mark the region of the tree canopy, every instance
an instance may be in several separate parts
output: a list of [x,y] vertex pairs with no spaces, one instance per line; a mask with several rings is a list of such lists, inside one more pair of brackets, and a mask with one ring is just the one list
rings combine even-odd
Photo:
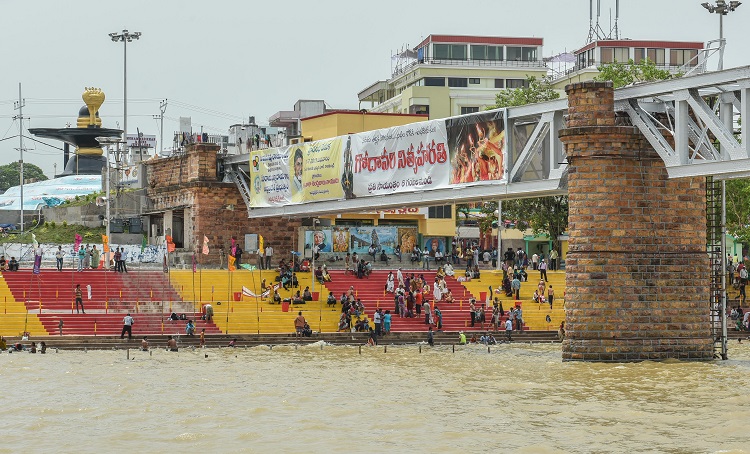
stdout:
[[551,81],[547,76],[539,80],[534,76],[528,76],[524,87],[502,91],[496,95],[496,104],[491,109],[497,108],[519,106],[552,100],[560,98],[560,94],[552,88]]
[[[13,162],[8,164],[0,166],[0,191],[5,191],[11,187],[16,186],[20,184],[20,162]],[[25,181],[31,180],[38,181],[43,181],[48,179],[43,172],[38,166],[24,162],[24,177]]]
[[669,79],[673,77],[679,77],[679,74],[674,75],[668,70],[658,68],[655,63],[647,59],[643,60],[636,64],[632,58],[626,63],[615,62],[598,66],[599,74],[593,79],[599,81],[612,81],[615,88],[626,86],[638,82],[645,82]]

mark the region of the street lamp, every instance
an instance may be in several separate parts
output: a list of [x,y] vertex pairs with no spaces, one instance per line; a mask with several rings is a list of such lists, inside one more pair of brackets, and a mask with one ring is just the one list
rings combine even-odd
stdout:
[[[728,331],[726,316],[727,300],[727,253],[726,236],[727,232],[726,225],[726,180],[722,179],[721,184],[722,194],[721,198],[722,202],[721,219],[721,268],[722,272],[721,285],[721,293],[722,297],[721,306],[721,324],[723,340],[722,349],[722,358],[726,359],[726,342]],[[719,39],[720,44],[718,70],[723,70],[723,56],[725,45],[723,30],[723,17],[729,13],[734,11],[741,5],[741,1],[735,1],[715,0],[715,4],[705,2],[701,4],[709,13],[714,13],[718,14],[720,19],[719,30],[720,34]],[[731,130],[732,124],[732,108],[730,104],[728,114],[722,111],[724,121]]]
[[127,141],[127,132],[128,134],[127,125],[127,43],[139,39],[142,33],[140,32],[130,32],[126,29],[119,33],[109,33],[109,36],[113,42],[123,42],[124,67],[124,75],[123,79],[124,83],[124,97],[123,140]]
[[729,13],[735,11],[742,3],[739,1],[731,1],[727,2],[724,0],[716,0],[714,5],[707,2],[700,4],[710,13],[715,13],[719,15],[720,19],[720,25],[719,29],[720,33],[720,42],[719,59],[718,70],[723,70],[723,56],[725,44],[723,34],[723,17]]

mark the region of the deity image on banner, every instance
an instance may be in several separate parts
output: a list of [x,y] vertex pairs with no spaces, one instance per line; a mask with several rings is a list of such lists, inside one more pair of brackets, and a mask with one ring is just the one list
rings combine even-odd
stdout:
[[414,247],[417,243],[417,229],[409,227],[407,228],[398,228],[398,237],[401,248],[402,253],[407,253],[412,251]]
[[345,253],[349,251],[349,241],[350,237],[349,228],[345,227],[333,227],[333,252],[340,252]]
[[501,180],[505,178],[504,155],[505,140],[504,119],[501,111],[453,118],[446,121],[451,158],[451,172],[450,183],[453,184]]

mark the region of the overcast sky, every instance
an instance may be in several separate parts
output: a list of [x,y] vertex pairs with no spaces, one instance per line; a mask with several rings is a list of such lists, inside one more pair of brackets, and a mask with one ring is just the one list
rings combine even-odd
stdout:
[[[24,116],[30,118],[23,127],[74,127],[84,86],[100,87],[108,96],[100,112],[105,127],[122,127],[123,103],[123,44],[111,42],[108,33],[126,30],[143,32],[140,41],[128,44],[128,129],[158,136],[159,126],[152,116],[159,113],[159,100],[168,99],[164,130],[168,145],[182,115],[192,117],[193,129],[226,134],[228,127],[253,115],[262,126],[275,111],[292,109],[296,99],[324,99],[331,108],[358,108],[357,92],[378,80],[387,79],[391,71],[391,54],[403,46],[413,47],[429,34],[444,34],[543,37],[545,57],[584,46],[589,28],[589,0],[466,0],[460,3],[453,0],[380,0],[375,2],[330,0],[244,1],[131,0],[119,1],[0,0],[0,165],[19,160],[18,138],[2,140],[18,134],[18,123],[13,120],[20,81],[25,99]],[[719,17],[700,7],[701,0],[621,0],[619,25],[622,37],[636,39],[692,40],[705,42],[719,37]],[[750,1],[725,18],[724,27],[727,40],[726,68],[750,64],[745,46],[750,45]],[[26,140],[25,161],[39,166],[51,177],[54,162],[62,172],[62,151]],[[615,0],[602,0],[602,27],[608,30],[610,13],[613,19]]]

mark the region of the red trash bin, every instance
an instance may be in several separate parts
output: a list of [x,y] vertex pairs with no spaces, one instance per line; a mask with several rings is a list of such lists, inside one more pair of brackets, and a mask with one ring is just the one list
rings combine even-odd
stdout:
[[242,299],[242,292],[234,292],[234,301],[241,301]]
[[487,297],[487,292],[480,292],[480,294],[479,301],[483,303],[486,301]]
[[313,301],[319,301],[319,297],[320,293],[318,292],[312,292],[312,295]]
[[283,301],[281,304],[282,313],[283,312],[289,312],[290,301]]

